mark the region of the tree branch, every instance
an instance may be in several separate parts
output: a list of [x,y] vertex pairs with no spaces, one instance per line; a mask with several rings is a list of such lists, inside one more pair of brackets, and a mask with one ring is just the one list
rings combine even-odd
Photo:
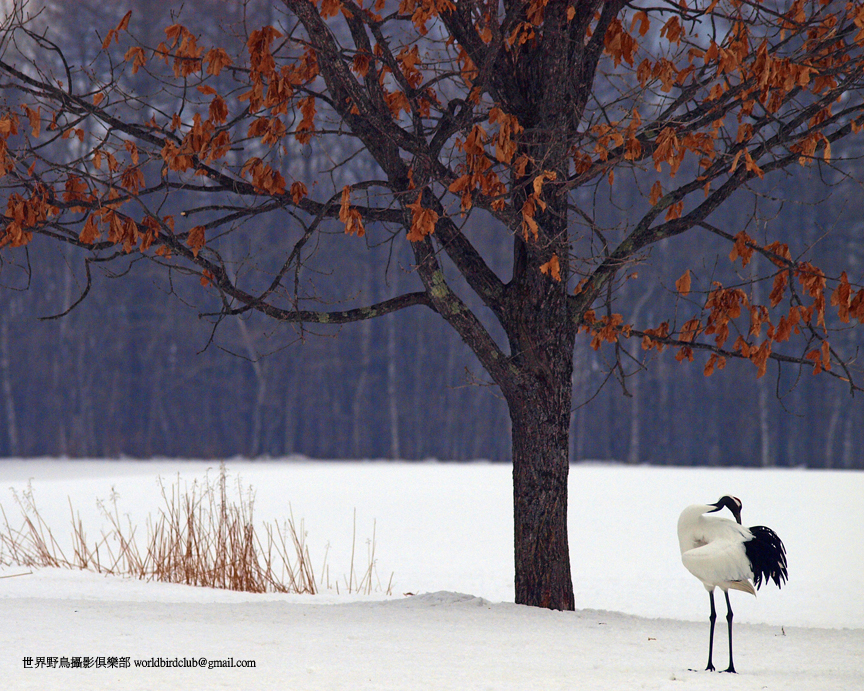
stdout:
[[[689,348],[713,353],[723,357],[745,360],[751,359],[738,351],[728,350],[711,344],[698,341],[687,341],[671,337],[661,337],[635,329],[631,329],[630,334],[637,337],[646,338],[666,346]],[[848,384],[851,392],[864,391],[862,387],[856,384],[852,378],[847,363],[838,359],[838,363],[842,366],[845,376],[833,370],[821,370],[824,372]],[[768,356],[769,359],[782,363],[813,367],[814,362],[805,358],[776,353],[772,351]]]

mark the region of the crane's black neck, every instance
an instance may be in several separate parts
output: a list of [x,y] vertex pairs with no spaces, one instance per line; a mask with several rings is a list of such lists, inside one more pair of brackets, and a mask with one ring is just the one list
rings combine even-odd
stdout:
[[742,503],[738,498],[728,495],[724,495],[718,502],[710,505],[716,507],[712,512],[720,511],[724,508],[728,508],[735,518],[738,524],[741,524],[741,513]]

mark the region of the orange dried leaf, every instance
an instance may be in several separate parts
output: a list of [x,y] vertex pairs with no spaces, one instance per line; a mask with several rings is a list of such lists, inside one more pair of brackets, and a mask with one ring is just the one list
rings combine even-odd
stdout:
[[120,184],[122,186],[133,194],[137,194],[145,185],[145,180],[142,172],[138,166],[130,166],[123,171],[120,178]]
[[643,338],[641,344],[642,349],[649,351],[653,348],[656,348],[658,352],[662,352],[666,346],[660,339],[666,339],[669,335],[669,322],[663,322],[656,328],[651,328],[645,329]]
[[362,238],[365,234],[365,228],[363,224],[361,215],[359,211],[350,207],[350,186],[346,185],[342,190],[339,220],[345,224],[345,233],[349,235],[356,235]]
[[757,379],[760,378],[766,374],[768,362],[772,349],[772,342],[770,339],[766,339],[759,348],[750,354],[750,359],[757,367]]
[[321,0],[321,6],[320,13],[322,18],[329,18],[337,15],[342,7],[342,4],[340,0]]
[[664,25],[661,30],[661,36],[665,37],[670,43],[680,44],[681,39],[685,32],[677,15],[673,15]]
[[367,75],[371,65],[371,57],[367,54],[357,52],[353,58],[351,70],[360,76],[365,78]]
[[831,296],[830,305],[838,307],[838,315],[843,323],[848,323],[850,315],[850,307],[852,299],[852,290],[846,273],[844,270],[841,274],[840,280],[837,287],[833,292]]
[[[227,121],[228,113],[228,108],[226,103],[222,97],[217,94],[215,98],[211,102],[208,111],[209,119],[215,124],[222,124]],[[222,133],[227,135],[227,131]]]
[[124,147],[129,154],[131,159],[132,163],[137,165],[139,161],[139,153],[136,145],[133,141],[129,140],[124,140]]
[[110,46],[112,39],[119,44],[119,32],[127,30],[132,13],[131,9],[123,17],[117,27],[109,31],[102,45],[102,49],[105,50]]
[[701,322],[698,318],[694,318],[687,321],[681,328],[679,337],[681,341],[688,343],[692,343],[696,337],[702,330],[702,326]]
[[543,264],[539,268],[542,273],[548,275],[557,282],[561,282],[560,267],[559,260],[557,254],[553,254],[549,261]]
[[128,26],[132,15],[132,11],[130,9],[124,16],[116,28],[116,31],[124,31],[128,30]]
[[746,267],[750,260],[754,252],[753,245],[753,240],[749,237],[745,231],[741,231],[734,237],[735,241],[733,248],[730,252],[729,258],[732,263],[739,257],[742,259],[742,266]]
[[764,174],[760,167],[754,162],[751,156],[749,151],[745,151],[745,166],[747,171],[755,173],[760,179],[764,179]]
[[739,150],[735,155],[731,166],[729,170],[730,174],[735,172],[742,154],[744,150]]
[[314,120],[316,113],[315,96],[309,96],[298,100],[297,105],[303,116],[302,120],[297,126],[295,130],[295,136],[298,142],[305,144],[309,142],[311,138],[311,134],[315,131]]
[[788,274],[786,271],[782,271],[774,277],[772,290],[769,296],[771,307],[775,307],[783,300],[788,284]]
[[96,242],[100,239],[101,235],[100,231],[93,214],[90,214],[85,223],[79,236],[79,240],[83,243],[88,244],[92,244]]
[[124,57],[125,62],[132,62],[132,73],[136,75],[140,68],[146,66],[146,56],[142,47],[138,46],[133,46],[128,49]]
[[683,200],[679,200],[679,201],[669,206],[663,220],[669,221],[674,220],[680,218],[683,212],[684,202]]
[[218,76],[224,68],[232,64],[232,61],[227,52],[221,48],[213,48],[205,55],[204,60],[208,65],[206,72],[211,75]]
[[763,324],[767,323],[770,328],[771,324],[769,314],[767,308],[762,305],[751,305],[750,310],[750,326],[748,334],[753,336],[760,337]]
[[193,255],[197,258],[200,251],[205,245],[206,240],[205,235],[205,230],[204,226],[194,226],[189,232],[187,240],[187,245],[193,250]]
[[527,240],[530,232],[536,241],[539,236],[539,226],[534,218],[536,206],[534,196],[527,198],[521,209],[522,219],[522,227],[523,237]]
[[533,183],[533,193],[538,199],[542,191],[542,188],[545,181],[554,181],[557,177],[556,171],[550,171],[546,170],[534,178]]
[[290,193],[294,204],[299,204],[301,200],[307,196],[308,192],[308,187],[302,182],[298,181],[293,183],[290,188]]
[[814,362],[814,368],[813,373],[814,375],[819,374],[822,370],[822,360],[820,356],[820,352],[814,349],[808,352],[805,356],[805,358]]
[[688,346],[684,346],[679,348],[677,352],[675,357],[676,361],[681,362],[685,359],[689,362],[693,362],[694,356],[692,348]]
[[141,239],[140,250],[143,252],[149,249],[151,245],[155,242],[159,234],[159,223],[153,216],[145,216],[141,222],[144,231],[141,235]]
[[412,242],[422,241],[424,237],[433,233],[439,216],[434,210],[423,208],[421,203],[422,197],[422,190],[413,204],[407,204],[406,207],[412,211],[412,218],[411,229],[407,235],[407,239]]
[[[36,108],[35,110],[24,104],[23,108],[31,127],[32,137],[38,138],[41,128],[41,106]],[[77,133],[80,130],[76,130]]]
[[682,297],[686,297],[689,295],[691,288],[691,278],[690,271],[688,268],[675,284],[676,290]]
[[704,376],[709,377],[712,375],[715,369],[720,370],[724,369],[726,365],[726,358],[713,353],[706,364],[704,371]]
[[636,24],[639,23],[639,35],[644,36],[650,28],[650,20],[647,14],[643,9],[634,14],[631,24],[630,30],[632,31]]
[[117,37],[117,33],[115,29],[111,29],[108,33],[103,41],[102,46],[102,50],[107,50],[110,45],[112,41],[116,39],[119,44],[119,37]]
[[18,122],[19,124],[18,116],[10,113],[5,115],[3,118],[0,118],[0,137],[7,137],[10,135],[18,135]]

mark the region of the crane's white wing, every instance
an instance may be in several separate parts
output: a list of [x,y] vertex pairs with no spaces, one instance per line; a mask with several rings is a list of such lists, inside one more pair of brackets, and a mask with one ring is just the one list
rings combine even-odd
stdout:
[[724,518],[703,516],[693,531],[694,547],[718,541],[724,541],[741,542],[752,539],[752,533],[746,528],[733,521]]
[[733,588],[753,592],[752,586],[743,584],[753,576],[749,561],[740,537],[736,539],[715,539],[707,544],[688,550],[682,554],[682,561],[685,567],[709,589],[716,586],[726,589]]
[[731,520],[719,517],[702,515],[707,511],[711,510],[711,505],[694,505],[685,509],[680,516],[678,524],[678,532],[679,542],[682,554],[689,550],[720,540],[737,541],[741,542],[752,539],[752,535],[748,529]]

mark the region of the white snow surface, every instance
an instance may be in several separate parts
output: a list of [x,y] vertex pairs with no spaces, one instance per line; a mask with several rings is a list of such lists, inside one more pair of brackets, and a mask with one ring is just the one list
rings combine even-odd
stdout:
[[[683,689],[864,690],[864,472],[665,468],[603,464],[574,464],[570,476],[569,533],[577,612],[555,612],[513,605],[512,494],[510,467],[496,464],[309,462],[302,459],[263,462],[227,461],[230,478],[255,487],[255,519],[302,518],[316,575],[327,551],[332,589],[317,595],[257,595],[142,581],[60,569],[0,568],[0,689],[275,689],[286,690],[433,689]],[[708,599],[703,586],[681,566],[676,530],[678,514],[688,504],[713,502],[726,493],[742,498],[744,525],[769,525],[783,538],[789,556],[789,583],[780,590],[764,585],[757,597],[732,592],[736,675],[702,672],[707,658]],[[14,525],[16,512],[10,489],[32,487],[39,510],[60,541],[69,539],[71,502],[92,539],[104,525],[95,501],[116,494],[119,509],[138,525],[162,506],[158,480],[188,482],[218,473],[218,463],[179,461],[82,461],[30,460],[0,462],[0,502]],[[343,577],[349,571],[354,511],[357,516],[355,570],[363,571],[374,522],[377,574],[385,589],[392,575],[393,595],[346,595]],[[131,668],[24,668],[24,659],[77,657],[129,657]],[[255,668],[134,668],[135,659],[255,660]],[[727,665],[725,606],[720,596],[713,660],[719,669]]]

